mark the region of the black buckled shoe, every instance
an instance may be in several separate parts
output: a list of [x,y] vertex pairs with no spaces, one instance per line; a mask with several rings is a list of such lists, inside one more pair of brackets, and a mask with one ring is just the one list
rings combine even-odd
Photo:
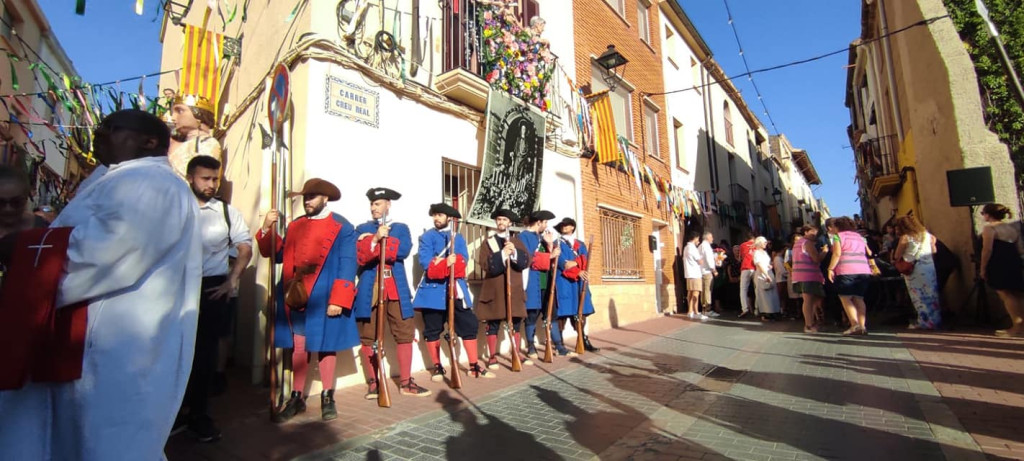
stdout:
[[431,382],[440,382],[444,381],[445,376],[446,372],[445,368],[440,364],[434,364],[434,367],[431,373]]
[[187,428],[195,434],[199,442],[206,443],[217,441],[222,437],[221,431],[216,427],[208,416],[204,415],[194,417],[190,418]]
[[306,406],[301,392],[293,391],[290,398],[283,409],[275,414],[272,418],[272,421],[276,423],[282,423],[288,421],[298,414],[306,412]]
[[413,378],[410,378],[407,382],[400,384],[400,392],[402,395],[406,395],[418,397],[425,397],[430,395],[433,393],[431,391],[420,386],[414,382]]
[[367,400],[372,400],[378,398],[379,389],[378,382],[374,379],[372,379],[367,382],[368,386],[368,390],[364,397]]
[[600,348],[594,347],[589,340],[588,336],[584,335],[584,347],[587,352],[596,352],[600,351]]
[[488,372],[486,367],[482,367],[477,363],[472,363],[467,373],[468,376],[476,378],[495,378],[496,376],[494,373]]
[[321,396],[321,403],[322,421],[330,421],[337,418],[337,412],[334,397],[334,390],[332,389],[322,391]]

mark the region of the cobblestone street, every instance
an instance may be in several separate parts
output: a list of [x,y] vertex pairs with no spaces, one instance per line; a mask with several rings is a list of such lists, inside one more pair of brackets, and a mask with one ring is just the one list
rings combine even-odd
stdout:
[[[167,452],[172,459],[226,459],[260,457],[278,459],[299,455],[304,460],[419,459],[954,459],[1020,459],[1020,433],[1009,431],[1015,420],[1000,424],[995,416],[1021,414],[1023,385],[1016,374],[976,368],[972,383],[952,382],[963,371],[935,348],[927,357],[928,345],[982,341],[981,337],[948,334],[907,336],[878,332],[867,337],[843,338],[836,334],[805,335],[793,332],[797,324],[721,321],[699,324],[667,317],[594,336],[602,352],[532,368],[514,376],[505,370],[497,380],[467,381],[459,392],[428,381],[435,395],[423,400],[398,399],[391,410],[378,410],[372,402],[357,400],[363,389],[346,389],[338,405],[343,417],[330,425],[317,422],[314,402],[305,420],[280,427],[284,437],[245,437],[246,426],[270,426],[262,416],[225,428],[225,440],[215,445],[195,445],[189,440],[173,439]],[[1022,358],[1011,340],[997,354]],[[979,399],[984,393],[1016,396],[1016,400]],[[987,391],[987,374],[997,386]],[[980,362],[987,351],[974,348]],[[977,388],[971,396],[962,395],[965,388]]]

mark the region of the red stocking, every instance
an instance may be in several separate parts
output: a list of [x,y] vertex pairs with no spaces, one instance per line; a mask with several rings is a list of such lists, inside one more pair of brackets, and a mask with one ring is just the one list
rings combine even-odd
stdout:
[[411,364],[413,353],[412,343],[397,344],[397,351],[400,368],[400,383],[404,384],[407,383],[411,376]]

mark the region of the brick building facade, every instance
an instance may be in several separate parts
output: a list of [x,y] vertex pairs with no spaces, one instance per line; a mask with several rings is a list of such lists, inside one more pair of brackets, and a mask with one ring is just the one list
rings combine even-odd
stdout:
[[[584,229],[587,234],[577,236],[582,240],[593,239],[590,273],[595,306],[600,314],[591,319],[595,329],[638,321],[674,308],[676,302],[673,263],[676,253],[679,227],[664,200],[659,201],[648,183],[642,183],[643,194],[638,189],[636,180],[613,164],[601,164],[594,159],[581,160]],[[656,95],[664,91],[660,45],[657,34],[660,28],[657,4],[641,0],[576,0],[574,6],[576,79],[588,93],[596,93],[613,87],[612,104],[617,133],[630,140],[630,148],[636,155],[640,168],[648,167],[657,176],[671,178],[664,95]],[[624,69],[615,69],[621,77],[607,76],[594,60],[607,50],[609,44],[629,60]]]

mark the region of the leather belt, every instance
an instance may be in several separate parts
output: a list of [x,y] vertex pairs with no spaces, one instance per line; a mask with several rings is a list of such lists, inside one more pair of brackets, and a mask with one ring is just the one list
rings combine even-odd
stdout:
[[392,276],[392,270],[390,269],[384,269],[383,273],[383,277],[386,278],[391,278]]

